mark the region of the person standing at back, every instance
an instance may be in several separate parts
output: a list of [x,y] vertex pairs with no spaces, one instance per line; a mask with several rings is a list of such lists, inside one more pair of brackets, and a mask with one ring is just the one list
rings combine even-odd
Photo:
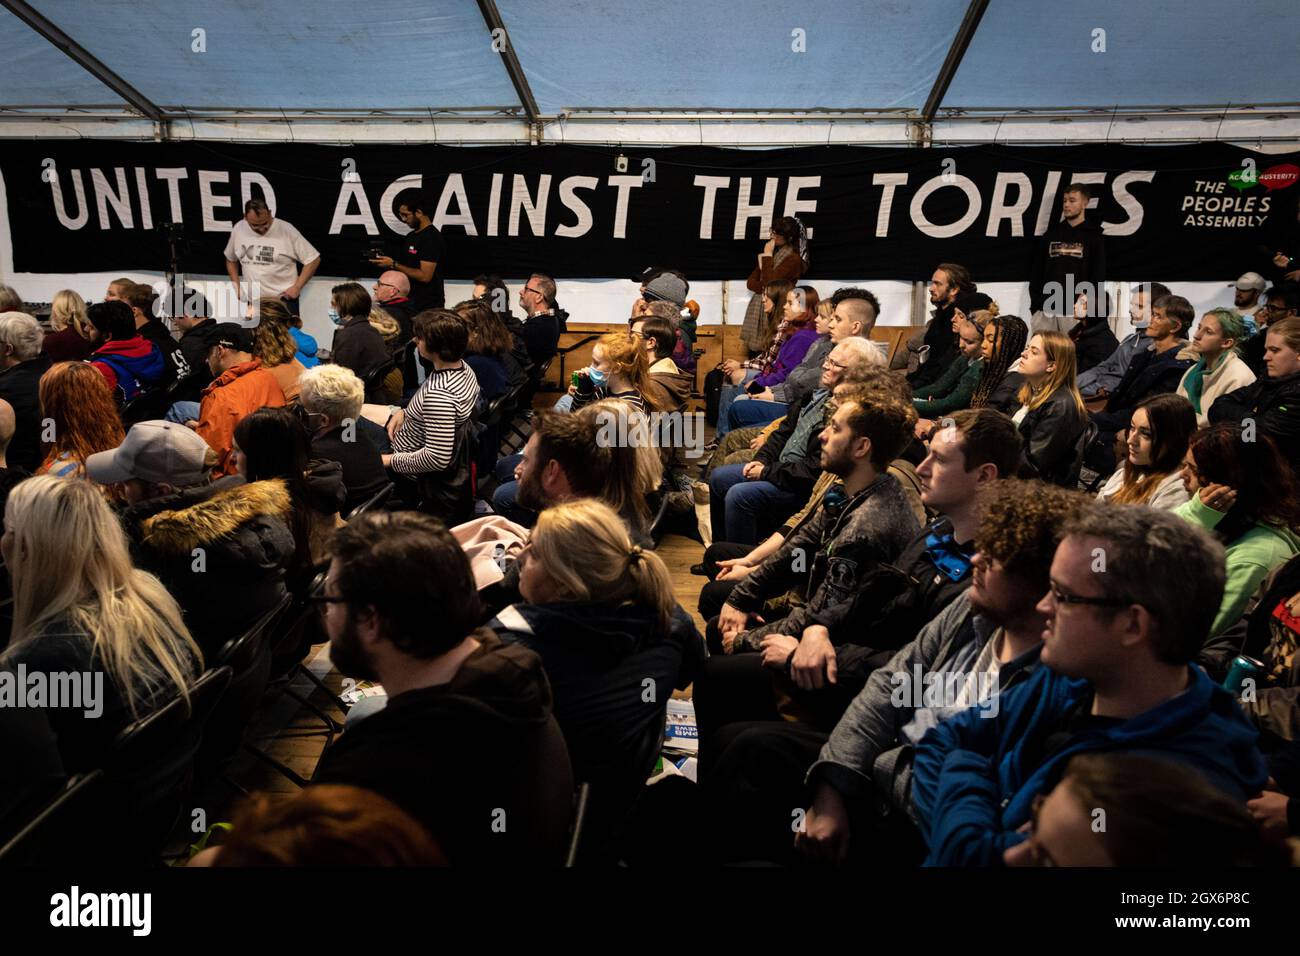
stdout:
[[1032,331],[1049,330],[1067,332],[1074,323],[1075,304],[1081,294],[1087,297],[1085,320],[1104,313],[1105,250],[1100,221],[1088,220],[1086,210],[1092,194],[1083,183],[1071,183],[1063,193],[1061,218],[1051,225],[1037,246],[1031,266],[1030,286]]
[[440,266],[445,257],[446,245],[441,233],[430,218],[431,203],[427,195],[417,190],[405,194],[397,209],[398,215],[410,231],[400,242],[400,250],[393,256],[382,255],[371,259],[372,264],[400,273],[408,279],[410,288],[408,293],[412,314],[428,309],[445,307],[443,277]]
[[[320,264],[320,254],[291,223],[275,218],[265,202],[258,199],[250,199],[245,204],[245,216],[234,225],[224,251],[227,272],[241,301],[252,303],[263,297],[280,297],[295,315],[299,313],[299,295]],[[240,280],[241,267],[246,281],[247,289],[241,289]]]

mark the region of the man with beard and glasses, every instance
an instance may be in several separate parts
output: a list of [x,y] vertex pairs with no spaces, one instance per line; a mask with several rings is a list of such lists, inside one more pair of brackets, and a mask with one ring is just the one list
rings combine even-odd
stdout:
[[312,782],[352,785],[372,790],[398,804],[425,826],[454,866],[555,865],[561,862],[571,811],[573,780],[565,742],[553,715],[551,689],[538,655],[519,644],[505,644],[490,630],[475,627],[482,615],[467,557],[443,524],[429,515],[404,512],[366,514],[338,530],[320,602],[332,660],[343,675],[380,682],[388,695],[384,708],[354,724],[323,754]]

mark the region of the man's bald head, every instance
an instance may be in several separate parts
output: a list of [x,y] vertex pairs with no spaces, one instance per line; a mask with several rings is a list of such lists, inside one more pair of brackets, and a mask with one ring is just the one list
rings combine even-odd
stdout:
[[16,417],[13,408],[7,401],[0,399],[0,459],[2,459],[13,437],[16,426]]

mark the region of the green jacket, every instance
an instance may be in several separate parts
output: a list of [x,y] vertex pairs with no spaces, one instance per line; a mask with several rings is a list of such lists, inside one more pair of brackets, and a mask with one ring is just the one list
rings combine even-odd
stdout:
[[982,357],[971,361],[959,356],[928,389],[931,399],[913,398],[918,417],[931,418],[970,407],[971,397],[981,375],[983,362]]
[[[1226,547],[1226,579],[1223,599],[1211,631],[1210,637],[1217,636],[1241,617],[1249,600],[1271,571],[1300,552],[1300,538],[1288,528],[1262,523],[1258,523]],[[1204,505],[1197,494],[1174,512],[1189,522],[1212,532],[1225,515]]]

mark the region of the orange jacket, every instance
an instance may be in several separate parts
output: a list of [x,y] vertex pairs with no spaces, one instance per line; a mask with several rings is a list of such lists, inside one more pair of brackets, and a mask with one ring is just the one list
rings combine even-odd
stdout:
[[284,393],[274,375],[262,367],[260,360],[254,360],[231,367],[204,389],[201,400],[199,424],[196,431],[220,457],[214,472],[214,478],[237,473],[233,461],[233,433],[238,422],[252,412],[263,407],[280,407],[286,404]]

